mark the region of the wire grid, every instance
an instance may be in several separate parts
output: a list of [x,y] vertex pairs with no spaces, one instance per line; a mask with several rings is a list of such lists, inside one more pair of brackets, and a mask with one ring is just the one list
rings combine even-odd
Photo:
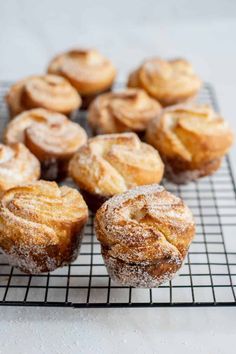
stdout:
[[[100,248],[93,231],[93,215],[90,216],[89,221],[86,227],[80,254],[76,261],[69,266],[58,269],[51,273],[29,276],[8,265],[4,256],[0,254],[0,305],[41,306],[82,307],[140,307],[197,306],[236,306],[236,244],[234,240],[236,228],[236,189],[228,156],[224,161],[222,167],[214,176],[205,178],[187,185],[179,186],[164,181],[163,185],[170,191],[183,198],[192,210],[197,224],[197,234],[190,248],[186,261],[179,274],[171,281],[155,289],[139,289],[121,286],[116,284],[109,278],[100,253]],[[3,97],[10,84],[3,81],[0,85],[0,126],[1,132],[7,120],[7,113]],[[213,89],[209,84],[205,84],[197,100],[211,104],[218,111],[217,103]],[[86,127],[86,112],[79,112],[73,118],[81,124]]]

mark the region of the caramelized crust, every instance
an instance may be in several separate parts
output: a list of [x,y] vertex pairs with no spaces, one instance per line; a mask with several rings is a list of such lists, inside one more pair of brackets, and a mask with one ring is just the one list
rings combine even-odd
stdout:
[[166,172],[168,177],[178,183],[184,183],[190,180],[193,180],[199,177],[211,174],[219,168],[222,158],[226,154],[233,142],[233,135],[227,123],[216,113],[209,107],[205,105],[194,105],[186,104],[171,107],[163,111],[162,115],[148,124],[146,135],[146,141],[155,147],[160,153],[166,164]]
[[160,182],[163,174],[163,164],[157,151],[150,146],[140,141],[136,134],[132,133],[103,135],[89,139],[87,144],[81,147],[71,160],[69,167],[69,173],[80,188],[95,196],[104,197],[110,197],[115,194],[123,192],[138,185]]
[[151,98],[141,89],[127,89],[119,92],[108,93],[98,96],[92,103],[89,109],[88,116],[88,121],[93,130],[97,134],[104,134],[117,133],[129,131],[140,132],[144,131],[149,121],[156,117],[161,111],[161,107],[159,103]]
[[40,181],[32,184],[13,188],[4,193],[0,202],[0,248],[6,255],[10,263],[25,272],[32,274],[51,271],[57,268],[73,261],[77,256],[82,236],[83,229],[88,217],[88,212],[86,204],[80,194],[74,189],[64,186],[59,188],[55,182],[51,182]]
[[8,106],[9,112],[11,117],[13,117],[19,114],[25,110],[25,108],[22,101],[22,95],[24,86],[28,80],[30,80],[36,78],[35,76],[31,76],[17,82],[11,86],[6,96],[5,97],[6,102]]
[[6,97],[6,101],[9,107],[10,113],[12,117],[26,110],[34,108],[44,108],[49,110],[66,114],[69,114],[80,107],[81,103],[81,99],[79,95],[66,79],[55,75],[45,75],[43,76],[32,76],[18,82],[11,87]]
[[92,95],[106,90],[111,87],[116,75],[116,71],[111,62],[100,54],[97,50],[91,49],[75,49],[77,50],[72,50],[59,55],[51,61],[48,68],[48,72],[52,74],[57,74],[62,76],[69,80],[70,82],[82,96]]
[[42,178],[52,180],[57,179],[59,180],[64,178],[67,174],[68,164],[69,160],[79,148],[81,146],[87,142],[87,135],[85,131],[79,124],[71,122],[67,117],[59,113],[55,113],[41,108],[37,108],[20,114],[13,119],[7,126],[4,135],[4,140],[6,144],[10,144],[18,142],[23,142],[36,157],[40,160],[42,167]]
[[32,153],[43,163],[50,161],[62,161],[66,163],[81,146],[86,143],[87,137],[86,132],[76,123],[72,122],[64,115],[41,109],[32,109],[34,110],[27,111],[17,116],[10,122],[6,128],[4,136],[4,141],[8,144],[19,142],[25,143]]
[[159,101],[164,106],[172,105],[189,99],[196,95],[201,86],[201,80],[196,76],[190,63],[183,59],[176,59],[168,61],[158,58],[147,59],[137,70],[130,74],[128,81],[128,87],[137,87],[142,88],[147,91],[147,93]]
[[35,181],[40,178],[40,164],[36,157],[21,143],[16,143],[8,146],[0,144],[0,193],[18,185]]
[[192,214],[188,207],[184,203],[181,199],[168,192],[162,187],[156,184],[136,188],[125,193],[115,196],[104,203],[97,212],[95,220],[95,229],[97,237],[101,244],[102,254],[110,276],[115,281],[123,285],[139,287],[156,287],[171,279],[180,268],[186,255],[195,232],[195,226]]

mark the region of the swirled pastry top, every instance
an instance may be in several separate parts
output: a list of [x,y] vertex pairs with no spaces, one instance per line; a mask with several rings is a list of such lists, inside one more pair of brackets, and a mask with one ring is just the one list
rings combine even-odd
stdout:
[[145,89],[152,97],[156,98],[159,102],[165,106],[175,104],[184,101],[193,96],[199,91],[201,85],[201,81],[194,72],[194,71],[191,65],[188,61],[183,59],[165,60],[158,58],[153,58],[147,60],[135,71],[130,75],[128,82],[128,87],[139,87]]
[[6,97],[6,100],[9,106],[13,116],[14,116],[26,110],[34,108],[43,108],[62,113],[67,114],[79,108],[81,104],[81,98],[77,92],[66,79],[55,75],[45,75],[43,76],[32,76],[24,79],[18,82],[11,87]]
[[96,234],[103,247],[108,250],[110,256],[121,260],[128,263],[137,263],[150,264],[162,261],[168,259],[175,259],[181,262],[185,256],[195,232],[195,223],[191,212],[181,199],[168,192],[161,186],[154,184],[139,187],[122,194],[113,197],[103,204],[96,214],[95,225]]
[[146,136],[147,142],[156,147],[164,158],[180,159],[189,162],[193,168],[207,161],[215,159],[224,156],[232,144],[233,140],[233,135],[227,123],[210,107],[206,105],[196,105],[186,104],[171,107],[163,111],[162,115],[158,118],[151,121],[147,129]]
[[158,184],[163,175],[163,164],[157,151],[152,147],[147,144],[141,142],[136,134],[132,133],[124,133],[120,134],[102,135],[89,139],[87,144],[81,147],[71,160],[69,168],[70,175],[81,188],[91,193],[106,196],[110,196],[124,191],[135,186],[157,182]]
[[147,95],[146,92],[140,89],[127,89],[119,92],[107,93],[100,95],[94,100],[89,109],[88,120],[90,125],[98,134],[117,133],[128,131],[140,132],[145,130],[148,122],[161,113],[161,107],[159,103]]
[[5,192],[1,198],[0,205],[0,246],[6,252],[14,253],[14,247],[25,249],[25,246],[34,247],[31,252],[38,252],[39,256],[41,251],[47,246],[60,245],[58,252],[62,252],[68,245],[71,241],[71,237],[82,222],[87,219],[88,213],[87,207],[82,197],[77,190],[64,186],[60,187],[54,182],[39,181],[32,184],[16,187]]
[[72,50],[59,55],[52,60],[49,65],[48,70],[49,73],[61,75],[68,79],[71,83],[78,91],[81,95],[87,95],[102,91],[110,87],[114,80],[116,75],[116,71],[112,63],[95,49],[79,49],[75,50]]
[[68,158],[78,150],[80,146],[86,142],[87,138],[86,132],[84,130],[80,125],[69,120],[66,116],[43,109],[33,109],[20,114],[13,119],[6,128],[4,136],[4,140],[8,145],[17,142],[24,142],[34,154],[41,160],[48,158]]
[[40,165],[37,159],[22,143],[17,143],[10,146],[3,145],[5,144],[0,144],[0,193],[6,190],[21,184],[35,181],[39,178],[40,174]]

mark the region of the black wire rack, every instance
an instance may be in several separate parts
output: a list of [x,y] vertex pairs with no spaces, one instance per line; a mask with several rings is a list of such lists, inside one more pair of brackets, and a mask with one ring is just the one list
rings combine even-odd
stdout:
[[[86,227],[80,254],[76,261],[70,265],[56,270],[50,273],[30,276],[23,273],[13,267],[9,266],[4,255],[0,253],[0,305],[35,306],[88,307],[155,307],[214,306],[236,306],[236,188],[228,156],[224,161],[220,170],[213,176],[204,178],[196,182],[181,187],[164,181],[163,185],[170,191],[183,198],[192,210],[197,224],[197,231],[196,236],[190,248],[186,261],[179,274],[172,281],[154,289],[139,289],[121,286],[116,284],[109,278],[100,253],[100,248],[93,231],[93,215],[90,216],[89,221]],[[2,130],[7,121],[7,112],[3,98],[9,86],[9,82],[0,82],[0,130]],[[209,84],[205,84],[199,96],[198,101],[211,104],[218,111],[218,106],[213,88]],[[86,113],[82,112],[72,117],[87,129],[85,119]]]

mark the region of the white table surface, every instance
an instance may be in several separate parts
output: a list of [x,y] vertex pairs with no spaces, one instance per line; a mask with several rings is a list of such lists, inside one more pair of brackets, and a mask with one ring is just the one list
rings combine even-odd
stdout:
[[[203,1],[193,2],[185,0],[173,1],[96,1],[47,1],[11,0],[0,3],[0,79],[15,80],[30,74],[43,72],[50,58],[57,52],[79,44],[98,47],[111,58],[119,69],[119,79],[124,81],[128,72],[144,58],[153,55],[160,55],[164,57],[181,56],[189,58],[201,77],[214,84],[223,115],[230,121],[232,127],[236,132],[236,115],[235,111],[236,91],[236,47],[235,43],[236,31],[236,7],[234,1]],[[226,354],[235,353],[236,315],[236,308],[167,308],[145,309],[86,309],[24,308],[0,308],[0,353],[6,354],[63,353],[104,353],[139,353]],[[231,155],[231,159],[236,169],[236,151],[234,146]]]

